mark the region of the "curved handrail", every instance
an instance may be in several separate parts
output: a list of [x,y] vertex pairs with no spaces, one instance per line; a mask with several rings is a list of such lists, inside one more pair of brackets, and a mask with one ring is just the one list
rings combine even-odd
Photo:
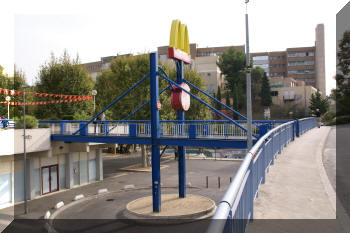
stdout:
[[[263,146],[267,146],[271,139],[274,139],[275,135],[279,137],[277,141],[279,147],[284,144],[288,143],[289,140],[293,140],[297,130],[298,130],[299,124],[306,124],[307,128],[302,132],[304,132],[315,127],[315,118],[304,118],[297,121],[290,121],[276,127],[271,130],[261,137],[249,151],[246,156],[239,168],[233,180],[229,186],[222,199],[219,203],[215,213],[209,226],[206,232],[209,233],[220,233],[224,231],[228,218],[231,218],[236,214],[231,212],[233,212],[233,207],[242,199],[237,199],[239,193],[245,186],[242,187],[242,184],[247,185],[244,181],[245,179],[254,169],[255,162],[258,160],[262,153],[260,153],[262,148],[267,149]],[[250,213],[251,219],[253,214],[253,208],[245,211],[246,213]],[[254,193],[252,199],[249,200],[253,206]],[[272,158],[275,154],[272,151]],[[252,193],[256,192],[252,189]],[[256,187],[256,191],[259,186]]]

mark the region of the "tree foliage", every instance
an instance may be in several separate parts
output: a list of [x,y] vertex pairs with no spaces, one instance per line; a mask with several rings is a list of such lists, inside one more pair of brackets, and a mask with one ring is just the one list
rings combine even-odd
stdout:
[[259,97],[261,97],[261,91],[264,74],[265,73],[263,69],[259,67],[256,67],[251,69],[251,87],[252,101],[258,101]]
[[271,94],[269,81],[265,72],[262,79],[261,90],[261,94],[260,92],[261,100],[261,105],[266,106],[271,106],[272,102],[272,99]]
[[[93,88],[93,81],[84,68],[80,65],[78,56],[76,59],[71,59],[66,50],[60,58],[57,58],[52,54],[49,62],[41,66],[35,90],[40,93],[48,93],[72,95],[90,95]],[[93,101],[83,101],[81,102],[72,102],[56,104],[51,104],[42,106],[38,106],[35,112],[36,117],[40,119],[73,119],[74,114],[77,112],[85,112],[84,114],[92,115],[93,111]]]
[[309,108],[312,112],[316,112],[316,108],[317,110],[318,108],[322,115],[323,114],[327,112],[329,107],[329,103],[327,98],[323,98],[320,93],[318,89],[317,92],[312,94],[310,98],[310,104]]
[[[13,76],[7,76],[9,75],[3,73],[4,69],[0,65],[0,88],[4,89],[13,90],[21,90],[22,86],[25,82],[25,77],[23,72],[15,67]],[[22,114],[22,108],[10,106],[10,118],[17,116]],[[5,115],[6,118],[7,116],[7,105],[5,104],[1,104],[0,107],[0,114],[1,116]],[[22,96],[16,95],[12,96],[10,96],[11,98],[11,102],[22,102]],[[0,101],[6,101],[5,99],[6,95],[0,95]]]
[[[221,89],[218,85],[217,93],[216,97],[218,101],[219,99],[220,103],[222,99],[221,90]],[[222,109],[222,105],[218,103],[216,103],[216,107],[214,107],[218,110],[221,110]]]
[[350,114],[350,30],[344,32],[342,40],[340,40],[339,45],[339,52],[337,53],[338,61],[338,67],[342,73],[336,75],[336,81],[337,87],[335,96],[337,101],[337,115],[346,115]]
[[[96,97],[97,110],[101,110],[127,90],[149,72],[149,54],[142,55],[123,57],[118,57],[111,62],[109,69],[103,71],[101,75],[97,77],[96,88],[98,93]],[[117,103],[109,109],[110,113],[110,119],[117,120],[123,119],[150,99],[150,81],[147,79],[138,86]],[[185,114],[185,118],[189,120],[200,119],[211,119],[210,111],[191,97],[191,105],[189,110]],[[170,98],[171,92],[167,89],[160,97],[160,101],[162,106],[160,112],[160,120],[172,120],[176,119],[176,112],[171,107]],[[184,68],[184,78],[199,88],[204,89],[204,83],[199,73],[186,66]],[[146,120],[150,120],[150,105],[148,104],[129,119]],[[176,71],[174,66],[168,63],[160,64],[172,80],[176,80]],[[170,84],[159,76],[159,92]],[[208,103],[208,99],[195,90],[190,91]]]
[[217,64],[221,71],[225,76],[227,84],[227,88],[232,92],[234,101],[233,102],[233,106],[235,110],[239,110],[243,105],[245,85],[245,73],[244,69],[245,65],[245,54],[233,47],[231,47],[223,53],[219,58]]
[[230,107],[231,106],[230,99],[230,92],[228,91],[226,91],[225,95],[226,105]]

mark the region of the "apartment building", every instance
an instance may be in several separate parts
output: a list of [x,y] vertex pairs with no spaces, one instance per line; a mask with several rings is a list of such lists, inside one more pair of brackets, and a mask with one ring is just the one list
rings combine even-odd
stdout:
[[304,81],[299,81],[293,78],[285,78],[282,77],[278,78],[270,78],[270,83],[272,99],[273,104],[277,105],[281,105],[290,104],[300,109],[302,108],[305,109],[310,106],[310,101],[311,95],[317,92],[317,89],[310,85],[306,85]]
[[[261,67],[267,74],[268,78],[292,78],[298,81],[303,81],[306,86],[311,86],[319,90],[324,97],[326,93],[325,80],[325,60],[324,37],[324,24],[318,24],[315,30],[315,45],[310,47],[287,48],[285,51],[270,51],[251,53],[250,55],[253,67]],[[202,75],[203,79],[206,84],[206,91],[211,94],[216,93],[218,87],[224,88],[225,80],[220,70],[217,66],[218,57],[232,46],[212,47],[199,47],[194,43],[190,44],[191,61],[191,67],[197,69]],[[118,56],[102,57],[101,61],[83,64],[87,69],[91,76],[95,79],[102,70],[108,68],[110,62]],[[168,60],[168,46],[162,46],[157,48],[160,63]],[[240,51],[245,52],[245,45],[233,46]],[[129,54],[120,56],[131,56]]]
[[253,64],[253,67],[260,67],[264,69],[269,78],[290,77],[296,80],[305,82],[305,86],[312,86],[320,90],[320,91],[324,97],[326,93],[325,78],[325,59],[324,36],[324,24],[318,24],[315,30],[315,46],[307,47],[287,48],[286,51],[278,51],[258,53],[252,53],[251,56]]

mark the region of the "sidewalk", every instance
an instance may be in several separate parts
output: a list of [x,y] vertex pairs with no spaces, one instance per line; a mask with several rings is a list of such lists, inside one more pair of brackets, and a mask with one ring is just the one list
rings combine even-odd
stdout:
[[266,176],[266,183],[262,185],[259,190],[259,195],[254,204],[254,219],[336,219],[335,202],[335,193],[330,183],[323,166],[322,159],[323,148],[331,127],[322,127],[316,128],[304,134],[291,143],[278,155],[274,165],[270,167],[270,171]]

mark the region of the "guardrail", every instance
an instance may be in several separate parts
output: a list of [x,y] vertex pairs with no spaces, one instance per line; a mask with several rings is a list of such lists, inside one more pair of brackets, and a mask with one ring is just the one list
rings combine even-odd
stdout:
[[[161,137],[179,137],[195,139],[196,138],[219,138],[226,139],[245,138],[247,134],[245,131],[228,121],[222,120],[209,120],[205,121],[191,120],[187,120],[182,122],[170,120],[160,121],[159,132]],[[149,137],[151,136],[151,126],[150,121],[145,120],[117,121],[113,120],[111,121],[97,121],[89,123],[85,128],[80,131],[80,135],[113,136]],[[58,121],[52,120],[40,120],[38,125],[49,127],[51,128],[51,133],[61,135],[71,135],[89,121],[65,120]],[[261,136],[274,127],[287,121],[285,120],[261,120],[257,121],[253,121],[253,133],[257,135]],[[239,123],[244,126],[246,121],[240,119]]]
[[305,118],[298,120],[296,127],[297,129],[297,135],[298,137],[304,133],[312,128],[316,127],[317,125],[317,119],[313,117],[308,117],[310,118]]
[[274,163],[274,160],[277,154],[281,152],[283,147],[287,146],[289,142],[294,140],[295,135],[299,135],[316,126],[314,118],[307,118],[296,121],[291,121],[278,126],[271,130],[259,139],[247,154],[234,178],[220,202],[216,211],[207,230],[207,233],[244,233],[249,219],[253,219],[254,207],[254,200],[257,196],[258,190],[260,185],[265,183],[265,175],[270,165]]
[[[240,128],[228,121],[185,121],[181,122],[177,121],[160,121],[159,131],[161,137],[172,137],[195,138],[220,138],[229,139],[246,137],[246,133]],[[89,123],[88,126],[81,130],[80,135],[113,136],[149,137],[151,136],[151,128],[150,121],[97,121]],[[43,127],[51,127],[51,134],[67,135],[71,135],[88,121],[61,120],[63,121],[42,120],[38,123]],[[277,124],[281,124],[282,121],[254,121],[255,125],[253,128],[253,133],[258,134],[262,132],[266,133],[270,129]],[[241,121],[243,126],[245,121]]]

